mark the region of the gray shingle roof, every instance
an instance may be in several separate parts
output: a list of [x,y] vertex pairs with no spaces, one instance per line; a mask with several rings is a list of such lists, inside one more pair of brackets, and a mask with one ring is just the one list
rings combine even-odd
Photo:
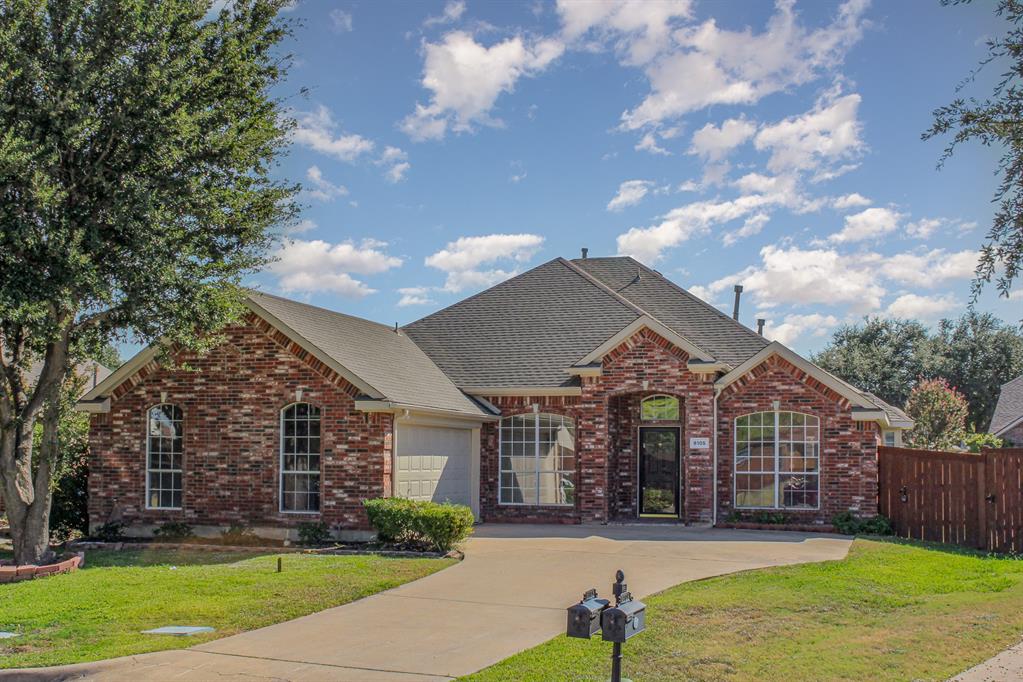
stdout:
[[564,371],[641,315],[636,309],[559,258],[548,262],[404,327],[409,336],[461,387],[554,387],[576,385],[578,380]]
[[989,429],[990,433],[996,434],[1012,425],[1023,417],[1023,375],[1008,382],[1002,386]]
[[630,257],[576,259],[572,262],[645,311],[660,322],[714,356],[718,360],[737,367],[769,344],[768,340],[675,284],[656,271],[647,267]]
[[248,294],[253,302],[289,327],[307,341],[389,400],[404,405],[417,406],[473,415],[489,414],[457,388],[452,382],[405,333],[396,333],[393,328],[356,317],[263,293],[253,291]]
[[914,422],[903,410],[888,403],[872,393],[864,391],[859,391],[871,402],[886,414],[889,422],[892,426],[903,426],[911,429]]

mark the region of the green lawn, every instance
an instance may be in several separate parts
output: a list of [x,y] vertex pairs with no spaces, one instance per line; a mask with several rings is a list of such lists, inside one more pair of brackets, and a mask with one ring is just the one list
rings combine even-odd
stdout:
[[[990,557],[944,547],[862,540],[855,541],[846,560],[753,571],[681,585],[648,598],[648,630],[625,643],[624,674],[638,682],[657,680],[813,680],[830,679],[943,680],[1018,642],[1023,632],[1023,560]],[[609,674],[611,645],[598,640],[584,641],[559,637],[467,678],[473,680],[606,680]]]
[[[277,555],[154,550],[88,551],[86,568],[75,573],[0,586],[0,629],[24,633],[16,638],[0,641],[0,668],[65,664],[186,646],[279,622],[338,605],[420,578],[454,563],[446,559],[400,559],[371,556],[333,556],[284,554],[282,574],[276,572]],[[215,633],[190,637],[145,636],[139,631],[170,624],[213,626]]]

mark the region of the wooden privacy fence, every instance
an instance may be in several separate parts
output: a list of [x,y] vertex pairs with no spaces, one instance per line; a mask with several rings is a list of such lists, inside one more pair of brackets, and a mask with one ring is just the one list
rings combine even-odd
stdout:
[[1023,448],[987,450],[977,454],[880,447],[878,451],[879,467],[879,512],[890,519],[898,536],[954,544],[1001,552],[1023,552]]

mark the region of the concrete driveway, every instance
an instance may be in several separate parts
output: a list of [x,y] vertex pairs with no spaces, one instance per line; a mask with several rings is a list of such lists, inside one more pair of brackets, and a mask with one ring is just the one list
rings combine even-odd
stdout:
[[399,681],[444,680],[471,673],[557,635],[565,628],[565,608],[592,586],[608,597],[616,569],[623,569],[632,594],[642,597],[686,581],[761,567],[839,559],[847,555],[849,539],[799,533],[736,531],[670,526],[566,526],[482,525],[466,547],[466,559],[458,565],[412,583],[342,606],[276,625],[210,642],[187,650],[169,651],[59,668],[13,671],[1,676],[29,680],[79,679],[102,680],[207,680],[230,676],[234,680],[394,680]]

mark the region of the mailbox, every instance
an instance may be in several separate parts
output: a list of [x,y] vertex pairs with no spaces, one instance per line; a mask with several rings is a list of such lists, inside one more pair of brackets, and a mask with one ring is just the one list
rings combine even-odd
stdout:
[[605,609],[602,614],[602,639],[609,642],[622,643],[645,629],[645,604],[641,601],[629,599],[621,602],[618,606]]
[[608,608],[609,600],[598,598],[596,589],[591,589],[585,593],[581,601],[577,604],[568,607],[567,612],[568,619],[566,636],[588,639],[600,630],[601,622],[601,614]]

